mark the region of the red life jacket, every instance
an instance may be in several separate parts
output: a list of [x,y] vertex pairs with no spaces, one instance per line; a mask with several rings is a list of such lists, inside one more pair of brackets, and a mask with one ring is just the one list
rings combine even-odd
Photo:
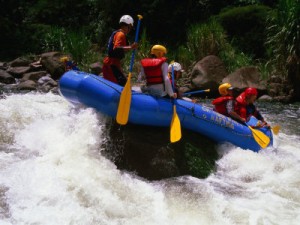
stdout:
[[163,76],[162,72],[161,67],[162,64],[168,60],[164,57],[161,58],[146,58],[141,60],[141,63],[144,69],[144,70],[146,77],[147,85],[157,84],[164,83]]
[[247,106],[245,99],[245,97],[246,97],[244,92],[240,94],[236,99],[235,108],[235,112],[242,118],[247,119],[247,110],[246,106]]
[[218,98],[214,100],[213,100],[212,104],[214,105],[214,110],[217,112],[226,116],[230,116],[229,115],[226,108],[226,104],[228,101],[233,99],[233,97],[231,96],[223,96]]

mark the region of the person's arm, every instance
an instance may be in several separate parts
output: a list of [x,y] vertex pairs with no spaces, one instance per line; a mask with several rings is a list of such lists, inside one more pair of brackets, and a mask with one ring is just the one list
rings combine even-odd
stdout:
[[172,85],[168,76],[168,65],[165,61],[165,63],[163,63],[161,67],[163,75],[163,77],[165,88],[167,93],[170,97],[177,98],[177,94],[173,92],[173,90]]
[[136,81],[141,82],[143,82],[145,79],[145,74],[144,69],[141,65],[140,69],[141,67],[140,72],[138,76],[138,80]]
[[242,122],[246,122],[246,119],[243,118],[237,114],[234,110],[234,102],[233,100],[229,100],[228,102],[227,100],[226,107],[228,113],[232,118]]
[[134,49],[136,49],[138,47],[138,43],[134,42],[133,44],[129,45],[127,45],[126,36],[123,32],[117,32],[115,36],[114,42],[115,40],[114,48],[123,49],[124,51],[128,51]]
[[261,114],[255,105],[254,106],[256,117],[257,119],[261,121],[261,124],[260,122],[259,127],[270,127],[270,125],[266,122]]
[[133,44],[125,46],[122,46],[122,47],[125,51],[134,50],[132,49],[137,49],[138,45],[138,43],[134,42]]

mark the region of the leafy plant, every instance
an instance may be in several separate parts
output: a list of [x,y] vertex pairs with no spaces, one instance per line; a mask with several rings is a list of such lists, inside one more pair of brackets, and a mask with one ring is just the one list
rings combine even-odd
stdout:
[[219,23],[215,20],[211,20],[208,22],[209,23],[192,25],[188,32],[187,37],[187,46],[189,50],[194,56],[195,60],[199,60],[204,57],[208,55],[218,55],[220,51],[226,43],[226,38],[225,33],[223,29]]
[[69,54],[71,55],[73,59],[78,65],[81,70],[88,70],[90,63],[98,61],[99,57],[99,53],[93,50],[92,43],[87,37],[83,31],[67,31],[66,29],[57,27],[51,27],[48,32],[45,36],[43,43],[43,51],[58,51]]
[[289,57],[295,56],[300,57],[300,4],[299,0],[279,0],[279,4],[277,9],[271,14],[269,16],[268,36],[266,44],[268,45],[271,57],[270,62],[275,65],[276,69],[286,76],[287,75],[286,66],[287,61]]

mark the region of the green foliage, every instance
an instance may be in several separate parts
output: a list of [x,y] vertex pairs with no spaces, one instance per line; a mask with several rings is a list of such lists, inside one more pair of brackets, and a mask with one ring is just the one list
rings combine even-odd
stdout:
[[188,48],[182,45],[182,46],[179,47],[177,51],[177,57],[175,58],[179,59],[177,61],[182,65],[185,70],[191,70],[192,68],[193,62],[195,62],[195,55],[190,52]]
[[267,16],[267,12],[270,11],[270,7],[260,5],[247,5],[249,6],[238,7],[232,8],[225,10],[221,13],[217,17],[223,27],[228,35],[228,39],[230,40],[232,44],[247,54],[252,55],[256,58],[261,58],[265,56],[266,52],[265,48],[264,43],[266,36],[265,31]]
[[253,65],[253,61],[252,57],[236,49],[231,45],[227,43],[224,47],[220,52],[219,56],[226,66],[228,72],[230,73],[241,67],[252,65]]
[[211,174],[211,173],[214,169],[215,166],[214,163],[217,157],[213,152],[212,149],[200,149],[196,147],[191,144],[187,143],[185,146],[184,157],[186,161],[187,165],[186,164],[188,174],[189,174],[196,177],[203,178],[204,178]]
[[188,41],[187,42],[187,46],[189,50],[196,60],[199,60],[208,55],[219,55],[220,50],[221,50],[226,43],[226,39],[225,34],[223,29],[220,25],[216,20],[211,20],[207,23],[203,24],[198,24],[192,25],[190,29],[188,31],[187,37]]
[[300,57],[300,4],[299,0],[279,0],[278,9],[273,12],[269,17],[268,35],[267,42],[270,52],[270,63],[275,65],[276,69],[286,75],[286,63],[289,56],[296,56]]
[[66,29],[57,27],[51,27],[45,35],[43,43],[43,51],[59,51],[65,53],[70,54],[75,62],[77,62],[78,66],[83,70],[87,70],[90,63],[96,61],[99,57],[97,52],[92,49],[92,43],[81,30],[76,32],[72,31],[67,31]]
[[196,61],[200,60],[204,57],[210,55],[215,55],[221,58],[221,59],[225,64],[228,71],[231,72],[240,67],[249,65],[253,62],[252,57],[247,55],[233,47],[227,40],[225,32],[221,25],[215,20],[211,20],[207,23],[203,24],[196,24],[192,26],[189,30],[187,35],[188,37],[187,47],[181,46],[178,51],[178,58],[180,63],[181,61],[186,69],[188,65],[193,65]]

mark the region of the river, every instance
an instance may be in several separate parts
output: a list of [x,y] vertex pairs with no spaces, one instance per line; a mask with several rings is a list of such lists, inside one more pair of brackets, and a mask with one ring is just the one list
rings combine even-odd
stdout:
[[7,225],[149,225],[291,225],[300,225],[300,104],[287,105],[270,103],[258,103],[259,107],[265,117],[272,125],[279,124],[281,129],[274,141],[274,146],[256,153],[226,144],[218,146],[220,157],[216,162],[216,170],[205,179],[200,179],[190,176],[185,176],[156,181],[147,181],[128,172],[118,170],[114,163],[101,154],[101,144],[106,138],[104,130],[105,117],[89,108],[74,109],[61,96],[50,94],[14,94],[0,100],[0,225]]

